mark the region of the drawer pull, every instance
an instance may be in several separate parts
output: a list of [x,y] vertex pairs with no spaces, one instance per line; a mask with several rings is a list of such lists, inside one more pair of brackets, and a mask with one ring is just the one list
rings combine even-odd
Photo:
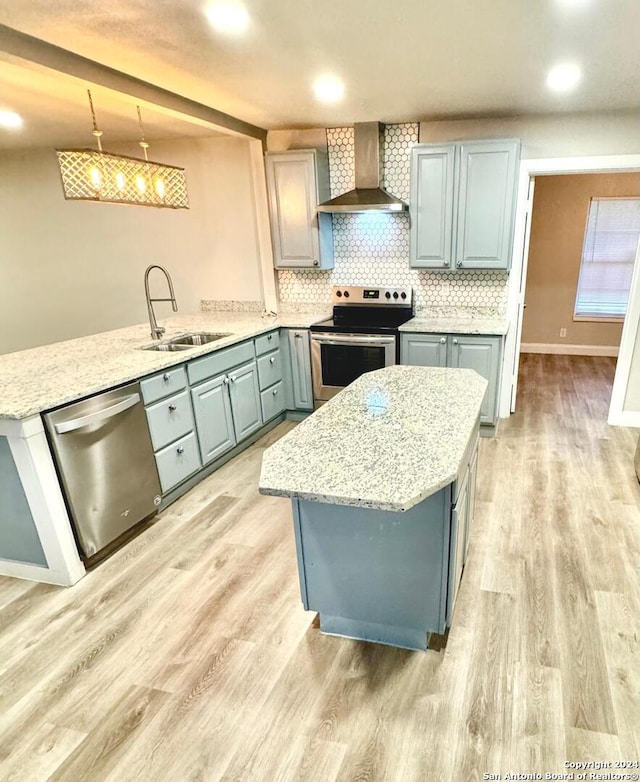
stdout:
[[298,333],[297,333],[294,335],[296,339],[302,339],[302,334]]
[[174,412],[176,409],[176,405],[174,404],[169,404],[168,407],[169,412]]
[[170,375],[167,373],[166,372],[163,376],[163,379],[165,382],[169,382],[170,378]]
[[270,341],[272,340],[273,336],[273,334],[268,334],[267,336],[267,340]]
[[184,452],[184,447],[182,446],[178,446],[176,450],[176,451],[178,455],[182,455]]
[[441,345],[446,343],[446,338],[444,337],[443,336],[440,340]]
[[274,389],[272,392],[272,393],[275,397],[278,393],[278,389]]
[[269,360],[271,365],[275,364],[275,357],[271,357]]

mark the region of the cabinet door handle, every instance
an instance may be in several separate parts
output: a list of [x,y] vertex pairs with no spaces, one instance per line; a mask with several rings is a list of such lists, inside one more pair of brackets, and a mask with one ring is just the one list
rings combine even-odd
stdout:
[[237,378],[236,377],[235,375],[231,375],[230,377],[229,375],[229,379],[231,383],[235,383]]
[[176,409],[176,405],[174,404],[169,404],[168,407],[169,412],[174,412]]
[[275,364],[275,357],[271,357],[269,360],[271,365]]
[[459,343],[458,339],[453,339],[453,343],[454,345],[458,345]]
[[267,336],[267,340],[270,341],[272,340],[273,336],[273,334],[268,334]]
[[170,375],[167,373],[166,372],[163,376],[163,379],[165,382],[169,382],[170,378]]
[[298,333],[294,333],[296,334],[294,335],[296,339],[302,339],[302,334]]
[[443,337],[439,339],[441,344],[446,344],[446,339],[447,338]]
[[223,379],[223,383],[226,385],[228,385],[230,381],[228,376],[225,376]]
[[275,397],[278,393],[278,389],[274,389],[272,392],[272,393]]
[[314,260],[313,263],[314,266],[318,266],[319,264],[320,263],[316,260]]
[[443,263],[443,267],[448,267],[450,265],[448,261],[444,261]]
[[456,265],[457,268],[461,268],[463,264],[462,261],[458,261],[457,260]]
[[184,452],[184,448],[183,446],[179,446],[176,448],[176,452],[178,455],[182,455]]

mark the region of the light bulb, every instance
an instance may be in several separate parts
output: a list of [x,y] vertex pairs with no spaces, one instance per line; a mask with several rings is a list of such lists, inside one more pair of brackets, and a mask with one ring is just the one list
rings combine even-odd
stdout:
[[155,183],[155,187],[157,195],[161,198],[164,198],[165,194],[165,187],[164,183],[162,179],[157,179]]
[[140,193],[145,193],[146,189],[146,183],[142,175],[138,174],[136,177],[136,184],[138,189]]
[[121,172],[117,172],[115,176],[116,184],[118,189],[120,190],[124,190],[125,188],[126,183],[124,174]]
[[100,190],[102,186],[102,175],[100,171],[97,167],[92,167],[89,172],[90,177],[92,185],[95,190]]

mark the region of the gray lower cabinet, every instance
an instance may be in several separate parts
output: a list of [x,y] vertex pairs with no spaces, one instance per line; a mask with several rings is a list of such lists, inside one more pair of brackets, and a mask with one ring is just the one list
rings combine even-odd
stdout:
[[288,342],[292,391],[292,409],[301,410],[313,410],[313,396],[309,334],[308,329],[290,329],[288,333]]
[[261,410],[261,404],[257,368],[254,361],[229,373],[229,387],[231,406],[237,443],[241,441],[260,428],[263,422]]
[[194,419],[191,401],[187,387],[187,376],[184,364],[141,380],[140,384],[145,406],[146,414],[162,491],[165,494],[201,468],[201,464],[197,440],[194,430]]
[[465,561],[467,539],[468,519],[470,513],[468,488],[469,482],[469,473],[467,469],[456,500],[451,512],[451,533],[449,552],[449,571],[447,597],[447,616],[446,625],[450,625],[459,586]]
[[209,463],[233,447],[236,443],[229,392],[227,386],[227,376],[222,375],[200,384],[191,390],[191,394],[196,422],[201,456],[203,464]]
[[411,267],[456,271],[468,269],[508,269],[511,261],[520,142],[514,139],[459,142],[442,145],[417,144],[411,150],[411,182],[410,201],[411,221],[410,244],[410,263]]
[[193,387],[191,393],[202,460],[205,465],[222,455],[262,426],[263,421],[256,363],[253,361]]
[[463,368],[473,369],[488,381],[489,385],[482,404],[480,420],[482,424],[494,426],[498,418],[498,401],[503,337],[494,335],[479,335],[402,333],[401,338],[401,363],[410,365]]

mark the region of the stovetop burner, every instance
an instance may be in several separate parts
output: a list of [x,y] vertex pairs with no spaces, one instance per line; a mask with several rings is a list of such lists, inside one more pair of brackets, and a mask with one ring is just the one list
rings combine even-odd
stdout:
[[413,297],[411,288],[362,287],[358,286],[334,286],[332,290],[333,317],[309,327],[312,332],[369,333],[383,333],[396,330],[399,326],[413,317]]

